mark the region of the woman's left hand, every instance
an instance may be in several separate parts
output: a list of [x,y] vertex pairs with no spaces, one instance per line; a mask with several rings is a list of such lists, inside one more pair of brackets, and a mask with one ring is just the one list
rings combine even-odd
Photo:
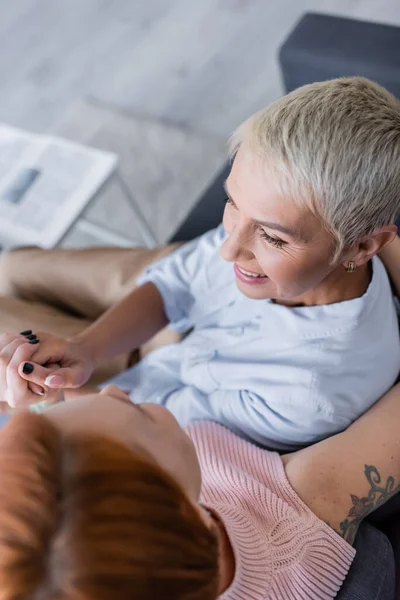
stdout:
[[[23,335],[9,334],[0,335],[0,402],[3,406],[7,405],[13,408],[23,408],[41,401],[45,400],[49,402],[54,402],[58,396],[58,392],[38,385],[20,376],[18,369],[21,364],[26,365],[37,351],[37,345],[32,345]],[[58,365],[49,365],[49,372],[53,371]]]

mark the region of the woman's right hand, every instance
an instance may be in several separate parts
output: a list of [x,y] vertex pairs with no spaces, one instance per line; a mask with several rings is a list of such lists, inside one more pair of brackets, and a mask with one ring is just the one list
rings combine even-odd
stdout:
[[[37,336],[40,342],[36,347],[30,362],[34,369],[29,373],[24,373],[24,364],[22,361],[18,367],[18,374],[25,380],[44,387],[48,389],[56,390],[66,388],[76,388],[81,386],[88,381],[95,367],[94,360],[84,345],[76,341],[68,340],[63,339],[44,332],[38,332]],[[55,364],[58,365],[57,369],[53,369]]]

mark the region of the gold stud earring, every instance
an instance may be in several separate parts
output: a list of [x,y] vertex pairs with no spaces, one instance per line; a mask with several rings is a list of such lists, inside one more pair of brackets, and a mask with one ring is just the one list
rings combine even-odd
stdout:
[[354,273],[357,267],[356,263],[353,261],[349,261],[348,266],[347,264],[346,271],[349,273]]

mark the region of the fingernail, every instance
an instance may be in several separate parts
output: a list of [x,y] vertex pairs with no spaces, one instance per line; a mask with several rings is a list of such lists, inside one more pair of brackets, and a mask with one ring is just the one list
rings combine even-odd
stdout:
[[34,367],[31,363],[27,362],[25,364],[24,362],[23,368],[22,370],[24,374],[30,374],[33,372],[34,368]]
[[52,388],[57,388],[62,385],[63,381],[61,376],[57,375],[53,376],[48,376],[45,381],[45,385]]
[[20,331],[20,335],[27,336],[31,334],[32,334],[32,330],[26,330],[21,332]]
[[28,342],[30,344],[36,344],[40,343],[40,340],[39,339],[35,339]]
[[33,340],[37,339],[37,336],[34,334],[29,334],[31,335],[26,335],[26,338],[29,340]]

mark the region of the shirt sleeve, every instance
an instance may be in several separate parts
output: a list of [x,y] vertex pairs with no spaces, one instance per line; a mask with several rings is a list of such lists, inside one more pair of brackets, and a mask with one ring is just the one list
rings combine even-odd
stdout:
[[195,300],[193,292],[193,284],[201,276],[205,266],[215,254],[225,237],[225,233],[222,224],[217,228],[212,230],[190,242],[185,244],[166,257],[146,269],[137,281],[138,285],[150,282],[156,286],[162,297],[166,314],[171,328],[183,333],[192,327],[189,316]]

